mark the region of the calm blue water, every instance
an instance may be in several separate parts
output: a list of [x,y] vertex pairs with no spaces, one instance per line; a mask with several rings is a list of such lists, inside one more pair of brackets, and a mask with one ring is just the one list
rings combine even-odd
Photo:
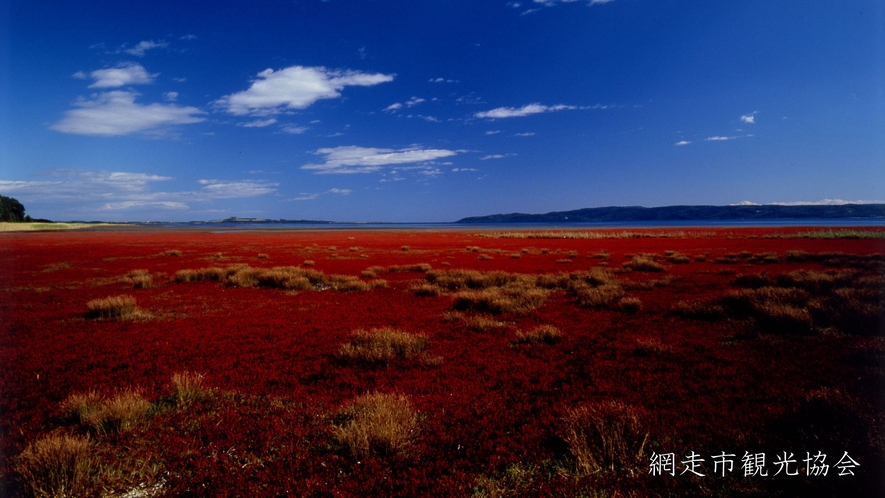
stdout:
[[503,230],[536,229],[577,229],[598,228],[602,229],[621,228],[738,227],[880,227],[885,226],[885,218],[858,218],[856,219],[789,219],[753,220],[639,221],[579,223],[472,223],[468,224],[450,223],[240,223],[236,222],[199,224],[177,223],[150,224],[156,226],[174,228],[203,228],[221,231],[291,230],[343,230],[366,229],[415,230],[486,230],[490,229]]

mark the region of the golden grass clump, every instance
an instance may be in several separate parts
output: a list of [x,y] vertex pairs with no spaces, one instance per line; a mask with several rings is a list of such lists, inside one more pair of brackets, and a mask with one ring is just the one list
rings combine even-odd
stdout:
[[639,255],[635,255],[632,260],[627,262],[622,265],[622,268],[633,271],[644,272],[660,272],[665,271],[665,267],[661,264],[656,262],[653,255],[647,255],[641,254]]
[[597,286],[583,285],[576,285],[573,290],[576,296],[578,305],[584,307],[600,307],[609,305],[621,299],[624,295],[624,291],[621,285],[613,283],[608,283]]
[[475,316],[464,316],[463,314],[459,314],[459,316],[463,321],[466,327],[471,330],[478,331],[485,331],[491,329],[507,327],[508,323],[485,316],[481,315]]
[[543,289],[524,287],[507,287],[501,288],[495,287],[478,290],[471,290],[461,291],[454,294],[453,308],[457,310],[483,312],[495,314],[508,313],[527,313],[541,306],[546,300],[550,291]]
[[410,289],[416,296],[427,297],[432,297],[441,295],[441,289],[434,285],[427,283],[420,284],[410,287]]
[[[416,263],[418,264],[398,265],[394,265],[387,267],[385,271],[392,272],[406,272],[427,273],[432,271],[432,266],[428,263]],[[385,270],[383,267],[379,267],[383,271]]]
[[302,266],[313,266],[315,265],[315,261],[313,260],[305,260],[302,264]]
[[124,280],[132,285],[134,289],[152,288],[153,278],[149,271],[145,269],[138,269],[131,271],[124,276]]
[[29,444],[19,456],[15,467],[27,492],[35,497],[74,498],[86,495],[92,486],[91,475],[96,471],[92,451],[92,444],[90,440],[81,436],[61,435],[50,435]]
[[269,255],[265,253],[259,253],[256,257],[259,259],[269,259]]
[[811,332],[813,323],[812,316],[808,308],[810,296],[806,290],[792,288],[769,287],[761,287],[757,289],[744,289],[730,292],[723,297],[721,301],[727,309],[738,316],[755,320],[761,331],[766,332],[792,334],[807,334]]
[[562,333],[557,327],[550,325],[540,325],[526,332],[518,331],[516,334],[516,343],[535,344],[539,343],[548,344],[553,344],[559,342],[562,338]]
[[634,353],[638,356],[654,356],[672,352],[672,347],[668,345],[664,345],[658,338],[650,337],[645,338],[640,338],[635,340]]
[[482,253],[476,258],[479,260],[494,260],[494,257],[490,255]]
[[555,262],[558,264],[571,264],[574,262],[570,259],[560,259]]
[[641,299],[634,297],[625,297],[620,299],[617,303],[617,307],[623,311],[629,313],[638,313],[641,309]]
[[670,312],[677,315],[690,318],[713,320],[722,318],[725,312],[724,308],[719,304],[707,302],[697,302],[679,301],[671,308]]
[[133,296],[127,295],[119,295],[117,296],[111,296],[101,299],[97,299],[87,302],[87,315],[92,318],[103,319],[129,319],[138,317],[140,314],[136,304],[136,300]]
[[107,433],[125,431],[147,416],[151,405],[139,392],[128,390],[119,393],[109,399],[104,398],[93,392],[82,394],[72,394],[61,405],[61,412],[65,418],[71,419],[100,433]]
[[626,472],[635,475],[645,465],[644,452],[649,435],[636,409],[623,403],[610,401],[575,408],[569,411],[564,420],[564,432],[563,437],[573,457],[576,476],[583,476],[605,472]]
[[174,249],[172,250],[167,250],[160,254],[164,256],[179,257],[183,254],[181,250]]
[[688,264],[693,260],[689,256],[682,254],[677,251],[666,251],[665,254],[668,262],[675,264]]
[[208,395],[209,391],[203,384],[205,376],[201,374],[189,372],[179,372],[172,375],[170,383],[171,389],[171,395],[177,406],[185,406],[203,399]]
[[427,348],[428,344],[427,337],[422,334],[414,334],[389,327],[354,330],[351,334],[351,341],[342,345],[338,352],[338,357],[346,361],[354,361],[368,363],[381,363],[388,364],[392,361],[400,359],[407,360],[417,356]]
[[376,393],[361,395],[350,405],[344,408],[339,415],[342,422],[334,427],[335,439],[347,448],[353,458],[362,459],[372,454],[384,456],[401,455],[418,434],[419,414],[413,409],[407,395]]
[[400,248],[400,251],[405,252],[411,251],[410,250],[410,246],[405,245]]

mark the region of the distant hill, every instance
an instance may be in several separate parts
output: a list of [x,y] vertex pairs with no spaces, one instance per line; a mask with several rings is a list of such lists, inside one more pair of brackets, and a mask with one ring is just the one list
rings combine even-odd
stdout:
[[842,205],[741,205],[725,206],[670,206],[649,208],[636,206],[590,208],[541,214],[529,214],[521,213],[499,214],[463,218],[455,223],[570,223],[593,222],[646,221],[755,220],[778,219],[815,219],[880,218],[885,217],[885,204],[846,204]]

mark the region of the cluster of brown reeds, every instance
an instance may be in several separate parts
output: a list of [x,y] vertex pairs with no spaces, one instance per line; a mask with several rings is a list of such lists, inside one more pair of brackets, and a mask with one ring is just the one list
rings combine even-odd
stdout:
[[225,267],[211,267],[196,269],[186,269],[175,272],[175,282],[216,281],[223,282],[229,285],[246,288],[261,287],[281,289],[293,291],[315,289],[319,290],[332,288],[341,291],[365,291],[380,287],[386,287],[387,282],[380,279],[365,281],[356,276],[346,275],[327,275],[318,270],[292,266],[265,268],[255,268],[242,264],[238,264]]

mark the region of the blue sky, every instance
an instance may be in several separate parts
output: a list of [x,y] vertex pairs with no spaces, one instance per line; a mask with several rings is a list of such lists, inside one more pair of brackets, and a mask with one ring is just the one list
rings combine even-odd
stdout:
[[30,216],[60,220],[165,221],[211,220],[230,216],[345,221],[453,221],[466,216],[511,212],[535,213],[614,205],[881,202],[885,199],[885,6],[881,1],[725,1],[577,0],[461,1],[315,0],[239,2],[83,1],[12,0],[0,8],[0,193],[21,200]]

